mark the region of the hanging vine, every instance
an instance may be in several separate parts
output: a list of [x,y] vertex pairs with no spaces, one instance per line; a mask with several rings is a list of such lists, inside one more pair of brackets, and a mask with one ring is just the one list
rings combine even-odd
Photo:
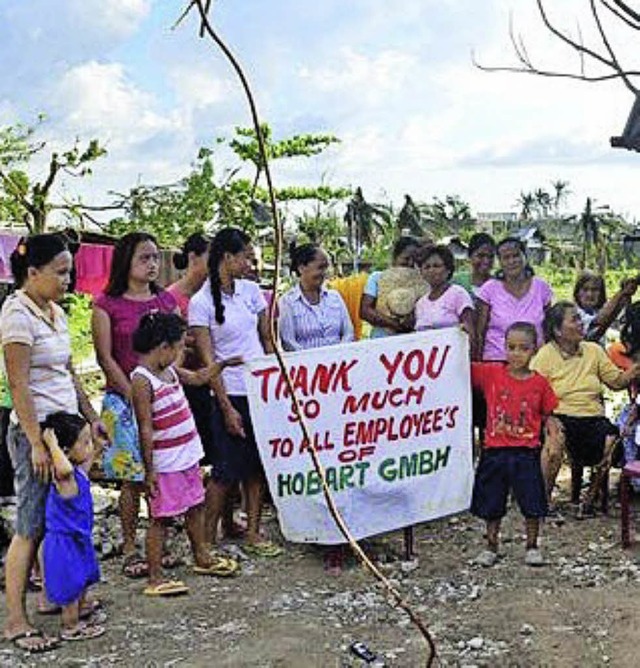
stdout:
[[[209,16],[213,0],[192,0],[178,19],[174,27],[178,25],[193,11],[197,12],[199,21],[199,37],[209,37],[222,52],[232,67],[240,82],[250,109],[250,114],[258,143],[261,161],[268,191],[274,229],[275,249],[274,298],[271,302],[269,310],[269,321],[278,365],[292,399],[292,408],[302,431],[304,439],[309,443],[313,443],[292,381],[287,368],[277,334],[275,324],[276,297],[280,288],[283,250],[283,227],[279,216],[268,156],[256,103],[248,80],[238,60],[214,28]],[[428,645],[427,668],[433,665],[437,655],[434,641],[427,627],[403,596],[367,556],[351,533],[338,508],[326,480],[325,471],[315,448],[311,447],[307,449],[310,454],[314,468],[320,478],[323,492],[329,512],[338,528],[360,561],[366,568],[385,588],[394,606],[403,610],[422,635]]]

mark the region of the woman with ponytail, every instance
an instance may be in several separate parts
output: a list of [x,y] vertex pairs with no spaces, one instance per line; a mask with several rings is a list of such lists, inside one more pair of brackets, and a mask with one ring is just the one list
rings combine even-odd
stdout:
[[208,275],[209,240],[201,233],[194,233],[187,238],[183,245],[182,249],[173,255],[173,263],[176,270],[185,272],[180,279],[168,287],[167,291],[175,297],[182,317],[186,319],[188,312],[188,305],[191,298],[203,285]]
[[[137,427],[131,403],[131,385],[130,374],[137,365],[139,357],[133,347],[133,334],[143,316],[151,312],[173,312],[178,310],[175,297],[157,285],[160,263],[159,251],[154,237],[144,232],[133,232],[122,237],[115,246],[108,283],[104,292],[94,302],[92,325],[93,340],[98,361],[106,377],[107,383],[103,406],[103,415],[109,431],[110,442],[103,459],[105,478],[122,482],[119,507],[123,533],[124,575],[134,578],[147,576],[147,564],[136,548],[136,533],[141,495],[144,489],[144,468]],[[164,565],[172,565],[171,559],[167,557]]]
[[11,266],[17,290],[5,300],[0,317],[0,335],[9,387],[14,403],[14,412],[8,433],[8,444],[15,473],[16,511],[15,533],[7,554],[5,567],[7,611],[4,636],[17,647],[29,653],[48,651],[58,643],[33,627],[26,618],[25,595],[28,578],[44,529],[45,504],[50,476],[50,459],[40,424],[51,413],[62,411],[75,414],[81,412],[91,425],[92,437],[105,437],[103,426],[74,376],[71,364],[71,346],[66,316],[58,303],[63,299],[71,280],[72,257],[63,238],[55,234],[40,234],[21,240],[11,256]]
[[[212,241],[209,256],[209,278],[191,300],[189,307],[189,322],[202,363],[207,366],[225,359],[240,357],[247,361],[273,351],[266,310],[266,302],[258,285],[243,278],[250,269],[250,238],[242,231],[235,228],[224,228],[217,233]],[[211,478],[207,485],[207,529],[210,542],[214,542],[228,492],[239,482],[243,483],[247,513],[246,551],[257,556],[272,557],[281,553],[281,549],[260,537],[260,520],[264,482],[264,477],[251,422],[242,367],[229,367],[210,383],[215,398],[212,421],[212,440],[205,446],[205,460],[212,466]]]

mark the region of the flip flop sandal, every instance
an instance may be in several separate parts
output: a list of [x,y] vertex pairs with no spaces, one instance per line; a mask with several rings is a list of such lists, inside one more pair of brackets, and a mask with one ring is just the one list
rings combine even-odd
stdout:
[[189,589],[182,581],[168,581],[155,585],[148,585],[143,591],[143,595],[154,597],[165,597],[181,595],[189,593]]
[[61,639],[65,641],[73,642],[89,640],[102,636],[106,630],[104,626],[97,624],[82,622],[70,629],[63,629],[60,634]]
[[247,554],[262,558],[274,558],[283,554],[285,550],[271,542],[260,542],[262,543],[250,544],[244,544],[243,549]]
[[234,560],[223,558],[216,558],[208,567],[195,565],[193,568],[193,572],[198,575],[212,576],[225,577],[229,577],[237,574],[240,568],[239,564]]
[[[80,620],[86,620],[90,619],[95,620],[96,615],[101,611],[106,619],[106,613],[104,613],[104,606],[102,602],[98,599],[94,599],[80,608],[79,615]],[[104,623],[102,622],[96,622],[99,623]]]
[[106,612],[102,609],[98,609],[89,613],[88,615],[82,614],[79,615],[79,619],[84,622],[88,624],[95,625],[103,625],[108,621],[108,616]]
[[140,579],[148,576],[148,565],[146,561],[139,553],[135,552],[128,555],[124,558],[122,566],[122,573],[127,577],[131,579]]
[[[58,639],[46,636],[43,632],[38,629],[30,629],[30,630],[19,633],[11,637],[7,637],[6,640],[11,643],[14,647],[23,651],[28,654],[36,654],[51,651],[57,648],[60,643]],[[41,641],[37,644],[30,644],[29,642],[32,638]]]

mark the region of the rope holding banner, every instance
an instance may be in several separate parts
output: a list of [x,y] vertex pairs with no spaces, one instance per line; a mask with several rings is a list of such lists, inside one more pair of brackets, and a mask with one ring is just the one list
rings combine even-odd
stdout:
[[[207,35],[220,48],[238,77],[248,102],[266,180],[274,227],[275,245],[273,296],[269,309],[269,324],[277,362],[281,373],[292,400],[292,408],[307,443],[313,444],[291,377],[285,363],[275,325],[275,313],[278,290],[280,285],[283,249],[283,228],[278,212],[275,191],[273,186],[268,157],[256,104],[250,85],[238,60],[213,28],[208,16],[213,0],[192,0],[175,24],[180,23],[195,6],[199,14],[200,25],[199,32],[200,37]],[[437,656],[435,643],[427,627],[403,596],[369,558],[352,535],[336,505],[326,479],[325,471],[315,448],[310,445],[307,450],[310,454],[314,468],[320,479],[325,500],[332,519],[360,561],[375,578],[382,583],[393,602],[393,607],[399,607],[405,612],[426,641],[429,652],[426,662],[427,668],[432,666]]]

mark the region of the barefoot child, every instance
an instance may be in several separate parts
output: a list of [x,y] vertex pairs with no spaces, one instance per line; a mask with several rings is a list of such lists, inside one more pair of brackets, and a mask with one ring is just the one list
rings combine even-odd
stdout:
[[45,524],[45,534],[43,546],[44,580],[48,600],[62,607],[62,630],[60,636],[63,640],[74,641],[85,640],[101,636],[106,630],[90,615],[85,614],[90,608],[85,599],[87,588],[100,580],[99,567],[92,541],[93,509],[88,472],[92,464],[94,452],[90,426],[81,416],[63,412],[57,412],[47,416],[42,426],[44,442],[50,454],[53,479],[46,503]]
[[151,518],[146,538],[149,579],[144,594],[151,596],[163,596],[187,593],[188,589],[180,580],[165,580],[162,570],[162,551],[166,520],[182,515],[186,515],[186,525],[194,560],[194,572],[198,574],[224,576],[234,575],[239,566],[235,560],[211,556],[205,542],[204,505],[205,494],[199,463],[203,456],[203,449],[191,411],[185,397],[180,381],[192,384],[205,384],[225,366],[239,361],[224,362],[197,372],[180,369],[180,378],[174,365],[181,356],[184,348],[186,324],[177,314],[154,313],[143,316],[133,336],[133,348],[140,356],[138,365],[131,374],[133,403],[139,428]]
[[532,566],[544,565],[544,561],[537,544],[540,520],[547,513],[547,500],[541,466],[541,422],[556,408],[558,401],[547,380],[529,368],[529,364],[536,350],[537,340],[536,330],[530,323],[516,322],[509,327],[506,333],[506,363],[473,363],[472,368],[473,385],[482,391],[487,403],[487,424],[482,452],[474,484],[471,512],[486,521],[488,548],[479,555],[476,562],[484,566],[492,566],[497,561],[500,524],[505,514],[508,495],[511,489],[526,520],[526,549],[525,564]]

